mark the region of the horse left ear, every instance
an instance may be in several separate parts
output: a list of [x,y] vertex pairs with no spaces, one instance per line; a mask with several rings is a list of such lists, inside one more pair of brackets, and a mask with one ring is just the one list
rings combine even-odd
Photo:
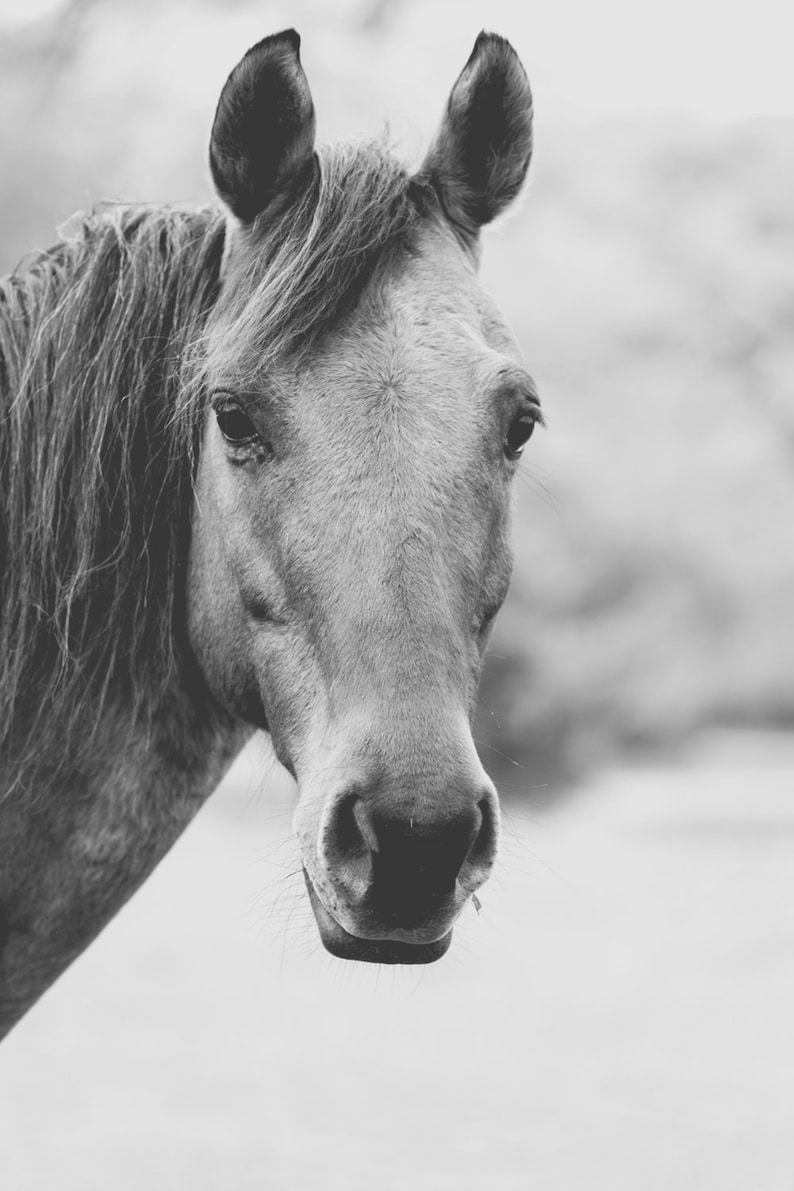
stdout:
[[266,38],[251,48],[231,73],[220,96],[210,140],[210,167],[218,195],[233,214],[245,224],[250,224],[273,203],[290,197],[308,176],[313,159],[315,122],[313,102],[299,56],[300,36],[291,29]]
[[533,102],[528,80],[520,60],[508,41],[495,34],[482,32],[477,39],[470,57],[452,90],[440,130],[419,175],[431,181],[439,195],[448,218],[461,230],[471,235],[501,212],[517,195],[526,175],[531,155]]

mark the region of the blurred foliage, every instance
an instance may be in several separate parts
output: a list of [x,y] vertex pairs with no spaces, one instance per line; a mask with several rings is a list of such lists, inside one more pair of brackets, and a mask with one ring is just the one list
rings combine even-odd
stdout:
[[[789,725],[794,721],[794,557],[790,529],[794,519],[794,246],[794,122],[756,121],[732,127],[614,126],[559,129],[538,168],[524,220],[497,249],[489,280],[499,295],[520,277],[525,291],[511,313],[548,407],[551,434],[531,452],[520,497],[515,596],[498,621],[492,649],[510,660],[496,662],[486,678],[483,700],[501,726],[494,744],[521,761],[533,781],[564,766],[577,772],[616,747],[664,747],[714,722]],[[524,771],[499,763],[498,774],[520,788]]]
[[[535,790],[598,763],[614,748],[669,746],[713,722],[791,724],[794,719],[794,559],[790,527],[794,520],[794,204],[794,121],[749,121],[733,126],[689,126],[679,122],[607,122],[539,128],[532,186],[524,207],[486,237],[484,279],[515,329],[539,385],[551,429],[531,443],[518,485],[515,586],[496,627],[483,685],[478,735],[484,758],[507,792]],[[241,49],[270,29],[301,20],[319,49],[309,71],[322,124],[360,126],[360,116],[388,92],[380,111],[388,111],[407,62],[421,81],[407,99],[433,109],[421,131],[432,127],[454,73],[434,87],[433,43],[412,39],[417,4],[348,1],[332,14],[310,0],[263,16],[259,5],[139,1],[134,6],[74,0],[40,23],[0,35],[0,267],[7,270],[27,250],[50,241],[56,224],[97,197],[206,199],[205,141],[217,90]]]

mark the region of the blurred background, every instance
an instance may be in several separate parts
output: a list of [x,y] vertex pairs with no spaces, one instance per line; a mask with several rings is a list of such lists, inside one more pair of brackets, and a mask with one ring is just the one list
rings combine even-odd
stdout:
[[478,743],[506,804],[501,870],[483,893],[483,914],[464,916],[450,957],[425,972],[350,968],[321,953],[289,840],[291,789],[259,741],[145,888],[9,1039],[0,1055],[0,1182],[4,1188],[285,1188],[565,1188],[794,1189],[794,548],[794,77],[790,65],[792,22],[782,1],[746,5],[674,0],[662,6],[578,0],[348,0],[271,3],[249,0],[0,0],[0,271],[53,240],[57,224],[100,199],[209,201],[205,146],[219,89],[248,45],[288,24],[299,28],[322,139],[388,130],[399,154],[417,165],[481,26],[509,36],[526,65],[536,98],[536,150],[525,200],[484,237],[483,278],[519,337],[550,425],[527,450],[517,486],[515,583],[495,631],[482,689]]

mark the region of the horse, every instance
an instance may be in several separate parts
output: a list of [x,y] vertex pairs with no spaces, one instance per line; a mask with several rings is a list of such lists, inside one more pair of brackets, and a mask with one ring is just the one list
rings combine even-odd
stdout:
[[511,332],[478,283],[479,231],[515,199],[527,173],[532,147],[532,97],[525,72],[509,41],[483,31],[450,93],[441,124],[420,168],[409,173],[381,138],[316,147],[314,108],[294,29],[255,44],[234,68],[220,95],[210,138],[209,166],[218,202],[199,208],[105,204],[65,225],[55,246],[31,255],[0,284],[0,899],[0,1034],[7,1032],[100,931],[172,846],[255,729],[264,731],[298,787],[294,824],[307,889],[323,945],[338,958],[389,964],[425,964],[447,952],[456,918],[492,870],[498,844],[499,800],[474,747],[471,726],[483,653],[509,584],[511,487],[522,451],[542,416],[537,394]]

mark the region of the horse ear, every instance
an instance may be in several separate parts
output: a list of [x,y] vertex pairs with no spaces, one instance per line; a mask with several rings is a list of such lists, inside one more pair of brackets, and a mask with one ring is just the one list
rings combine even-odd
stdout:
[[515,198],[527,174],[532,148],[532,97],[527,77],[519,58],[508,41],[494,34],[482,32],[477,39],[470,57],[452,90],[441,127],[420,174],[433,183],[449,219],[464,232],[474,236],[481,225],[489,222]]
[[295,30],[287,30],[264,39],[250,49],[229,76],[219,99],[210,141],[210,166],[217,193],[232,213],[245,223],[250,223],[276,200],[291,195],[307,175],[313,159],[315,123],[313,102],[299,56],[300,38]]

